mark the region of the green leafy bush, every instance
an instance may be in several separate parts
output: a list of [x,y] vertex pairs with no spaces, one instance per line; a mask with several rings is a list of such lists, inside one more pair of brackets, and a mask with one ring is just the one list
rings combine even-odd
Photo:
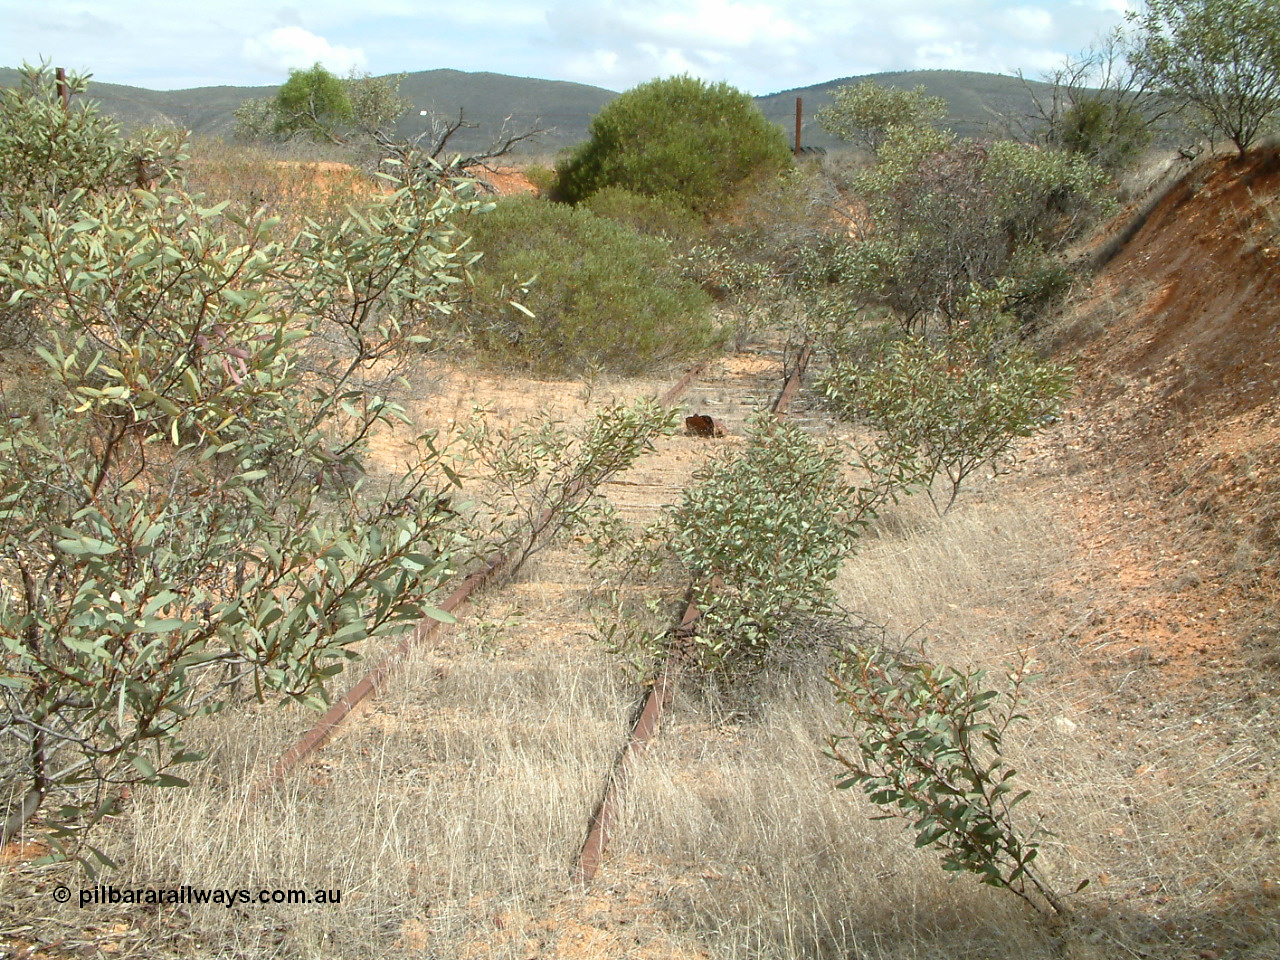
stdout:
[[[418,179],[363,214],[313,227],[283,244],[262,215],[239,217],[172,187],[79,194],[76,204],[23,203],[20,252],[0,264],[0,283],[37,314],[43,332],[36,345],[47,388],[35,402],[19,381],[0,381],[0,787],[6,840],[51,796],[65,802],[52,821],[61,840],[80,835],[111,808],[112,788],[129,783],[181,786],[173,767],[197,758],[182,743],[182,725],[193,716],[217,711],[244,694],[323,704],[326,685],[363,640],[389,634],[434,611],[430,598],[451,572],[452,514],[440,506],[448,475],[428,436],[403,475],[370,488],[362,481],[360,455],[371,433],[405,417],[377,386],[411,343],[428,335],[460,283],[465,260],[451,219],[475,204]],[[16,122],[30,141],[56,137],[66,117],[45,109]],[[81,169],[113,169],[114,159],[85,157],[63,171],[53,156],[49,177],[81,177]],[[98,137],[95,150],[118,150],[109,137]]]
[[694,597],[702,612],[693,640],[703,668],[732,674],[759,666],[780,643],[806,622],[833,613],[832,583],[859,530],[895,486],[896,478],[875,475],[867,486],[854,486],[844,479],[845,448],[818,442],[793,423],[763,412],[752,421],[746,446],[735,456],[714,460],[696,473],[692,484],[648,539],[692,579]]
[[[75,97],[69,110],[64,109],[49,67],[24,64],[18,86],[0,88],[0,261],[11,262],[18,257],[29,225],[23,209],[57,208],[69,215],[97,195],[152,182],[169,182],[185,160],[183,139],[177,131],[155,132],[130,140],[122,136],[118,125],[82,99],[88,87],[88,77],[72,74],[67,77],[68,90]],[[15,288],[0,278],[0,338],[23,341],[31,331],[33,319],[30,304],[14,302]]]
[[554,168],[540,164],[533,164],[523,168],[522,172],[526,178],[537,190],[540,196],[550,198],[555,191],[557,184],[557,175]]
[[676,255],[673,262],[678,268],[682,277],[696,284],[718,301],[728,299],[740,299],[754,291],[765,289],[772,284],[773,279],[768,265],[743,258],[735,247],[707,242],[695,244]]
[[351,121],[354,115],[351,99],[342,81],[317,62],[308,70],[291,69],[288,81],[278,90],[274,103],[275,120],[273,132],[283,138],[300,135],[315,139],[338,140],[337,129]]
[[675,249],[685,249],[706,233],[703,223],[689,208],[673,200],[639,194],[621,187],[608,186],[593,193],[580,204],[596,214],[625,224],[641,235],[670,240]]
[[806,165],[758,183],[740,193],[732,208],[712,224],[711,233],[715,245],[728,249],[737,260],[766,274],[776,287],[791,291],[806,284],[805,270],[812,257],[838,240],[847,241],[847,223],[834,212],[844,203],[835,180],[818,163]]
[[1040,360],[1007,338],[1008,319],[989,312],[993,304],[972,301],[966,328],[938,342],[912,334],[885,342],[870,359],[849,355],[838,357],[819,383],[827,399],[842,417],[868,424],[882,433],[881,443],[899,461],[912,463],[934,504],[933,480],[942,475],[947,482],[946,510],[953,504],[964,481],[983,464],[996,471],[1017,438],[1033,435],[1055,417],[1070,388],[1070,370],[1064,366]]
[[815,117],[826,132],[877,155],[891,131],[918,128],[945,117],[948,106],[944,98],[928,96],[925,86],[918,86],[912,90],[901,90],[868,80],[858,84],[839,87],[832,94],[832,103],[820,109]]
[[1019,711],[1027,670],[1026,659],[1009,673],[1006,692],[983,688],[984,671],[959,672],[951,668],[896,656],[878,647],[849,644],[839,652],[830,676],[839,703],[847,709],[855,732],[832,737],[830,755],[846,769],[837,785],[840,789],[859,788],[890,817],[905,818],[916,832],[915,846],[941,848],[943,870],[971,872],[986,884],[1010,891],[1038,909],[1047,904],[1056,914],[1065,911],[1062,902],[1036,868],[1040,837],[1048,834],[1037,824],[1025,831],[1013,814],[1028,792],[1015,793],[1012,781],[1017,772],[1006,765],[1000,749],[1009,724],[1026,717]]
[[[474,268],[476,296],[465,318],[472,338],[486,358],[540,375],[574,375],[601,368],[625,375],[640,373],[659,363],[696,354],[708,348],[717,338],[709,317],[710,299],[702,290],[675,274],[666,242],[638,234],[628,226],[585,210],[523,196],[501,200],[492,211],[469,221],[475,249],[483,255]],[[521,308],[510,304],[518,296]]]
[[619,186],[640,194],[674,199],[705,216],[725,209],[741,187],[789,168],[793,161],[783,131],[765,118],[748,95],[722,82],[711,85],[687,75],[651,81],[627,91],[608,104],[591,122],[590,137],[559,169],[559,187],[564,199],[576,204],[606,186]]
[[353,137],[368,141],[390,129],[405,112],[412,108],[412,103],[398,94],[405,74],[377,77],[354,71],[341,79],[317,63],[307,70],[291,70],[289,78],[273,98],[257,98],[244,101],[234,112],[236,123],[233,135],[240,141],[288,140],[300,138],[329,143],[348,143]]
[[1047,92],[1034,93],[1029,84],[1026,91],[1032,95],[1032,125],[1023,131],[1045,147],[1081,155],[1107,172],[1117,173],[1134,164],[1152,143],[1156,126],[1170,110],[1148,78],[1135,70],[1134,35],[1119,26],[1099,37],[1089,48],[1065,60],[1041,79],[1050,86]]
[[1071,153],[1079,154],[1107,170],[1120,170],[1130,166],[1140,158],[1151,145],[1155,135],[1139,106],[1100,95],[1092,97],[1081,97],[1061,114],[1047,138],[1052,144]]
[[1242,158],[1252,144],[1280,118],[1280,7],[1272,0],[1148,0],[1143,9],[1126,14],[1138,32],[1130,57],[1138,74],[1159,88],[1195,126],[1214,139],[1221,134],[1233,143]]
[[925,331],[939,320],[944,328],[954,325],[973,286],[992,288],[1011,271],[1011,264],[1058,250],[1108,207],[1109,176],[1080,156],[1003,141],[987,145],[922,128],[890,137],[882,148],[879,164],[858,178],[855,186],[867,203],[874,223],[869,241],[853,245],[841,266],[864,300],[891,307],[907,330]]

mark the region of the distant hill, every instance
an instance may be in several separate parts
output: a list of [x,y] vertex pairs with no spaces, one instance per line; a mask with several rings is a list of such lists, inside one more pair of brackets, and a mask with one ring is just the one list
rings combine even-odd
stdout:
[[[485,146],[500,132],[505,121],[516,132],[538,126],[550,129],[529,151],[554,152],[585,140],[590,120],[617,93],[600,87],[576,83],[440,69],[407,74],[400,88],[415,106],[400,122],[399,133],[410,137],[424,130],[430,119],[419,114],[424,110],[454,120],[461,109],[466,122],[477,126],[460,131],[450,143],[464,152]],[[803,98],[803,145],[829,147],[839,145],[813,120],[815,112],[830,101],[835,88],[868,79],[904,89],[923,84],[930,94],[944,97],[950,106],[946,124],[963,135],[981,135],[999,126],[999,117],[1022,117],[1031,111],[1032,99],[1025,86],[1017,78],[974,72],[937,70],[897,72],[841,79],[755,98],[764,113],[785,129],[789,142],[794,133],[795,97]],[[174,123],[202,136],[226,135],[233,128],[233,110],[246,99],[274,96],[277,87],[206,87],[172,91],[157,91],[93,81],[87,94],[128,129],[144,125]],[[18,83],[18,71],[0,67],[0,86]],[[1045,84],[1029,82],[1033,90],[1048,90]]]
[[869,80],[901,90],[924,86],[929,95],[943,97],[949,108],[944,124],[962,136],[983,136],[997,131],[1004,132],[1009,121],[1025,118],[1033,112],[1033,96],[1047,96],[1052,87],[1039,81],[1023,81],[1013,77],[969,71],[928,70],[893,72],[845,78],[756,98],[757,102],[767,117],[785,128],[790,140],[794,135],[796,97],[803,99],[802,143],[809,146],[832,147],[842,143],[821,129],[814,118],[817,111],[832,102],[832,94],[837,88]]
[[[585,140],[590,121],[617,93],[603,88],[569,82],[522,78],[492,73],[470,73],[453,70],[431,70],[407,75],[401,86],[402,95],[413,101],[418,111],[424,110],[450,120],[456,119],[460,109],[466,121],[479,125],[473,130],[463,130],[450,142],[466,147],[485,147],[506,126],[516,132],[538,127],[549,130],[532,149],[553,152]],[[415,135],[425,129],[429,120],[412,112],[401,120],[398,129],[402,135]]]
[[[221,86],[172,91],[152,91],[141,88],[99,82],[91,79],[87,97],[99,103],[104,111],[118,120],[128,129],[155,124],[176,124],[199,134],[216,135],[230,130],[233,123],[232,112],[245,100],[253,97],[274,95],[275,88]],[[0,86],[12,86],[20,83],[21,73],[11,68],[0,68]]]

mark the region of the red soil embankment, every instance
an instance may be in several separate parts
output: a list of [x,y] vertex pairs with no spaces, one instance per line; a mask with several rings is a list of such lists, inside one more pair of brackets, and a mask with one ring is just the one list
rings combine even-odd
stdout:
[[1118,643],[1190,672],[1223,660],[1255,667],[1280,665],[1280,633],[1275,626],[1280,595],[1280,152],[1270,148],[1241,160],[1221,157],[1194,171],[1166,195],[1134,238],[1098,277],[1079,318],[1083,327],[1097,331],[1075,346],[1080,400],[1058,439],[1070,468],[1088,475],[1076,504],[1081,551],[1109,582],[1100,586],[1112,606],[1082,638],[1105,647]]

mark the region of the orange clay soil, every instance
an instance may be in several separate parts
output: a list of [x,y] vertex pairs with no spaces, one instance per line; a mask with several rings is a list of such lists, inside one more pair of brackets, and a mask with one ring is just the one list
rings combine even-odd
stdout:
[[1217,158],[1192,172],[1163,199],[1141,231],[1098,278],[1078,312],[1078,326],[1099,330],[1074,342],[1078,394],[1063,423],[1037,442],[1035,458],[1048,475],[1067,473],[1060,497],[1077,530],[1076,578],[1060,587],[1067,596],[1088,594],[1091,607],[1079,643],[1104,657],[1150,661],[1184,677],[1228,667],[1272,669],[1280,665],[1276,623],[1280,522],[1280,157],[1271,149],[1245,159]]

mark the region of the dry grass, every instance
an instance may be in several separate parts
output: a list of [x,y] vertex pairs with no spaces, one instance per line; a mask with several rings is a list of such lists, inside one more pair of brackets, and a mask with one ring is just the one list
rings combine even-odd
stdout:
[[876,822],[862,797],[832,789],[834,770],[821,751],[842,722],[817,674],[772,675],[753,694],[686,688],[640,768],[594,894],[571,884],[572,863],[625,727],[634,691],[615,665],[583,647],[566,615],[585,616],[563,583],[573,555],[555,553],[434,650],[420,655],[367,714],[277,796],[251,799],[248,786],[307,719],[263,709],[208,723],[200,733],[212,761],[191,791],[139,795],[111,843],[123,863],[113,882],[342,889],[342,907],[207,909],[187,917],[67,908],[42,920],[48,930],[126,930],[99,936],[146,956],[433,957],[985,958],[1270,957],[1280,945],[1276,802],[1264,789],[1276,772],[1275,719],[1259,704],[1198,698],[1195,691],[1170,686],[1150,663],[1094,664],[1074,643],[1069,616],[1048,588],[1068,564],[1072,538],[1048,517],[1029,480],[1015,476],[981,486],[941,519],[923,502],[909,501],[879,524],[838,581],[845,605],[920,638],[934,658],[998,667],[1018,645],[1033,642],[1045,675],[1034,685],[1029,721],[1015,728],[1010,756],[1033,795],[1028,808],[1058,835],[1044,843],[1043,865],[1062,890],[1091,879],[1065,924],[1030,917],[1015,899],[963,877],[950,880],[895,822]]
[[305,227],[308,219],[322,223],[345,215],[348,206],[365,203],[382,189],[375,180],[350,162],[354,158],[343,155],[340,160],[315,145],[291,144],[276,146],[243,145],[216,140],[199,140],[193,143],[187,170],[187,188],[194,193],[203,193],[210,203],[231,200],[231,209],[245,214],[265,207],[268,213],[281,219],[282,234],[290,237]]
[[644,878],[671,924],[713,957],[1096,957],[1271,956],[1280,944],[1276,803],[1265,787],[1276,772],[1275,717],[1264,709],[1242,718],[1235,703],[1201,704],[1148,665],[1127,665],[1122,673],[1083,662],[1047,590],[1067,558],[1068,536],[1014,490],[987,487],[993,499],[969,498],[942,520],[913,503],[888,520],[841,577],[842,597],[854,609],[917,634],[933,658],[998,668],[1019,644],[1035,643],[1043,675],[1033,688],[1028,722],[1014,728],[1009,757],[1034,795],[1027,808],[1058,835],[1044,843],[1043,864],[1062,891],[1087,878],[1093,885],[1075,900],[1075,917],[1057,925],[1030,918],[1014,899],[964,877],[949,883],[932,853],[917,851],[896,823],[875,823],[863,798],[831,790],[834,767],[821,756],[828,735],[841,727],[822,682],[812,677],[780,682],[743,714],[708,694],[683,703],[647,763],[632,798],[610,884]]
[[[186,884],[196,887],[342,890],[341,906],[196,908],[188,918],[148,918],[121,908],[76,909],[73,903],[45,921],[67,930],[90,925],[108,930],[121,918],[133,931],[116,938],[125,947],[157,955],[180,950],[174,930],[199,937],[201,956],[400,956],[429,944],[430,955],[462,956],[465,948],[486,942],[509,914],[542,913],[569,889],[573,862],[605,771],[623,735],[628,706],[615,671],[597,655],[571,660],[541,650],[495,660],[486,651],[420,654],[399,677],[393,690],[278,794],[253,797],[251,787],[275,755],[287,746],[286,729],[297,726],[272,710],[245,712],[205,725],[196,738],[211,757],[191,790],[141,793],[109,844],[123,865],[109,880],[118,886]],[[73,890],[88,882],[72,878]]]

